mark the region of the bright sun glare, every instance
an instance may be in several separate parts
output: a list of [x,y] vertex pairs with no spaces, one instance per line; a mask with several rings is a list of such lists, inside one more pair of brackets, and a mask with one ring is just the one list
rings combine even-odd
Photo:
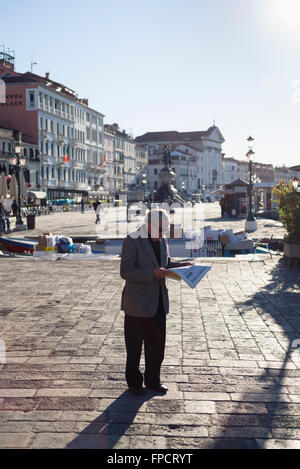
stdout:
[[300,28],[300,0],[272,0],[271,4],[275,14],[280,23],[286,27],[287,29],[299,32]]

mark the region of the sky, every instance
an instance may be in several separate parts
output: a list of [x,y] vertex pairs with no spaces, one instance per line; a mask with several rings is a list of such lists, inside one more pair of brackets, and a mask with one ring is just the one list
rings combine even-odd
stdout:
[[43,76],[50,71],[50,77],[76,91],[81,98],[88,98],[90,107],[105,114],[105,123],[116,123],[135,137],[150,131],[193,131],[206,130],[215,122],[224,137],[223,151],[227,157],[245,159],[248,150],[247,139],[250,134],[254,139],[255,160],[259,162],[290,166],[300,163],[298,136],[300,120],[300,0],[113,0],[50,0],[0,0],[0,44],[15,51],[16,70],[20,72],[30,71],[32,61],[38,63],[33,66],[33,72]]

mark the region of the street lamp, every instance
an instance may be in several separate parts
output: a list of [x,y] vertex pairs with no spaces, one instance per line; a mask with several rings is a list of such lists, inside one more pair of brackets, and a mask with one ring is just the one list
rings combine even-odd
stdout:
[[142,178],[143,178],[141,182],[143,186],[144,196],[144,201],[146,197],[146,185],[147,183],[146,174],[144,171],[142,174]]
[[19,142],[17,142],[14,147],[14,154],[10,159],[10,163],[14,168],[16,176],[17,183],[18,189],[18,199],[17,206],[18,204],[16,220],[16,225],[23,225],[23,222],[21,216],[21,187],[20,176],[22,171],[22,167],[24,167],[26,163],[26,158],[21,154],[22,150],[22,148]]
[[253,150],[253,144],[254,140],[250,135],[248,139],[247,138],[248,144],[248,151],[246,155],[248,159],[249,163],[249,203],[247,219],[245,225],[245,230],[248,232],[256,231],[257,229],[257,223],[254,212],[253,201],[253,182],[252,165],[255,153]]

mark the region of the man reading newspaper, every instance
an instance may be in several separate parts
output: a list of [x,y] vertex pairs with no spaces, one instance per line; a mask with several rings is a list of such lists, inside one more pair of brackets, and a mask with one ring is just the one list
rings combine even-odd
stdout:
[[[169,218],[167,212],[160,210],[151,210],[147,214],[143,225],[135,232],[128,235],[123,242],[121,258],[120,275],[126,282],[123,292],[121,309],[125,312],[125,320],[124,327],[127,356],[126,369],[126,378],[129,389],[132,393],[139,395],[144,394],[143,381],[147,387],[163,393],[167,392],[167,387],[160,383],[160,369],[164,358],[166,327],[166,319],[169,309],[168,291],[166,287],[165,280],[169,273],[168,268],[191,265],[191,263],[176,263],[171,260],[167,240],[164,234],[169,230]],[[145,369],[144,378],[139,369],[140,360],[143,343],[145,355]]]

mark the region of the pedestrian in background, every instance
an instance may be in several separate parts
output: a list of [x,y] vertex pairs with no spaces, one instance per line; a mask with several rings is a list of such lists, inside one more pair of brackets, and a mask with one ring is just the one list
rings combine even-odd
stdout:
[[100,215],[102,208],[102,204],[97,197],[95,204],[94,202],[93,206],[96,214],[96,219],[95,223],[97,224],[100,223]]
[[15,200],[14,200],[12,204],[11,208],[13,212],[13,216],[16,217],[17,217],[17,214],[18,206]]
[[225,202],[224,197],[221,197],[220,202],[219,201],[221,208],[221,217],[224,217],[225,211]]
[[10,224],[9,217],[6,216],[4,206],[1,201],[0,204],[0,231],[8,232],[10,229]]
[[81,213],[84,213],[85,205],[85,203],[83,198],[82,196],[81,203]]

